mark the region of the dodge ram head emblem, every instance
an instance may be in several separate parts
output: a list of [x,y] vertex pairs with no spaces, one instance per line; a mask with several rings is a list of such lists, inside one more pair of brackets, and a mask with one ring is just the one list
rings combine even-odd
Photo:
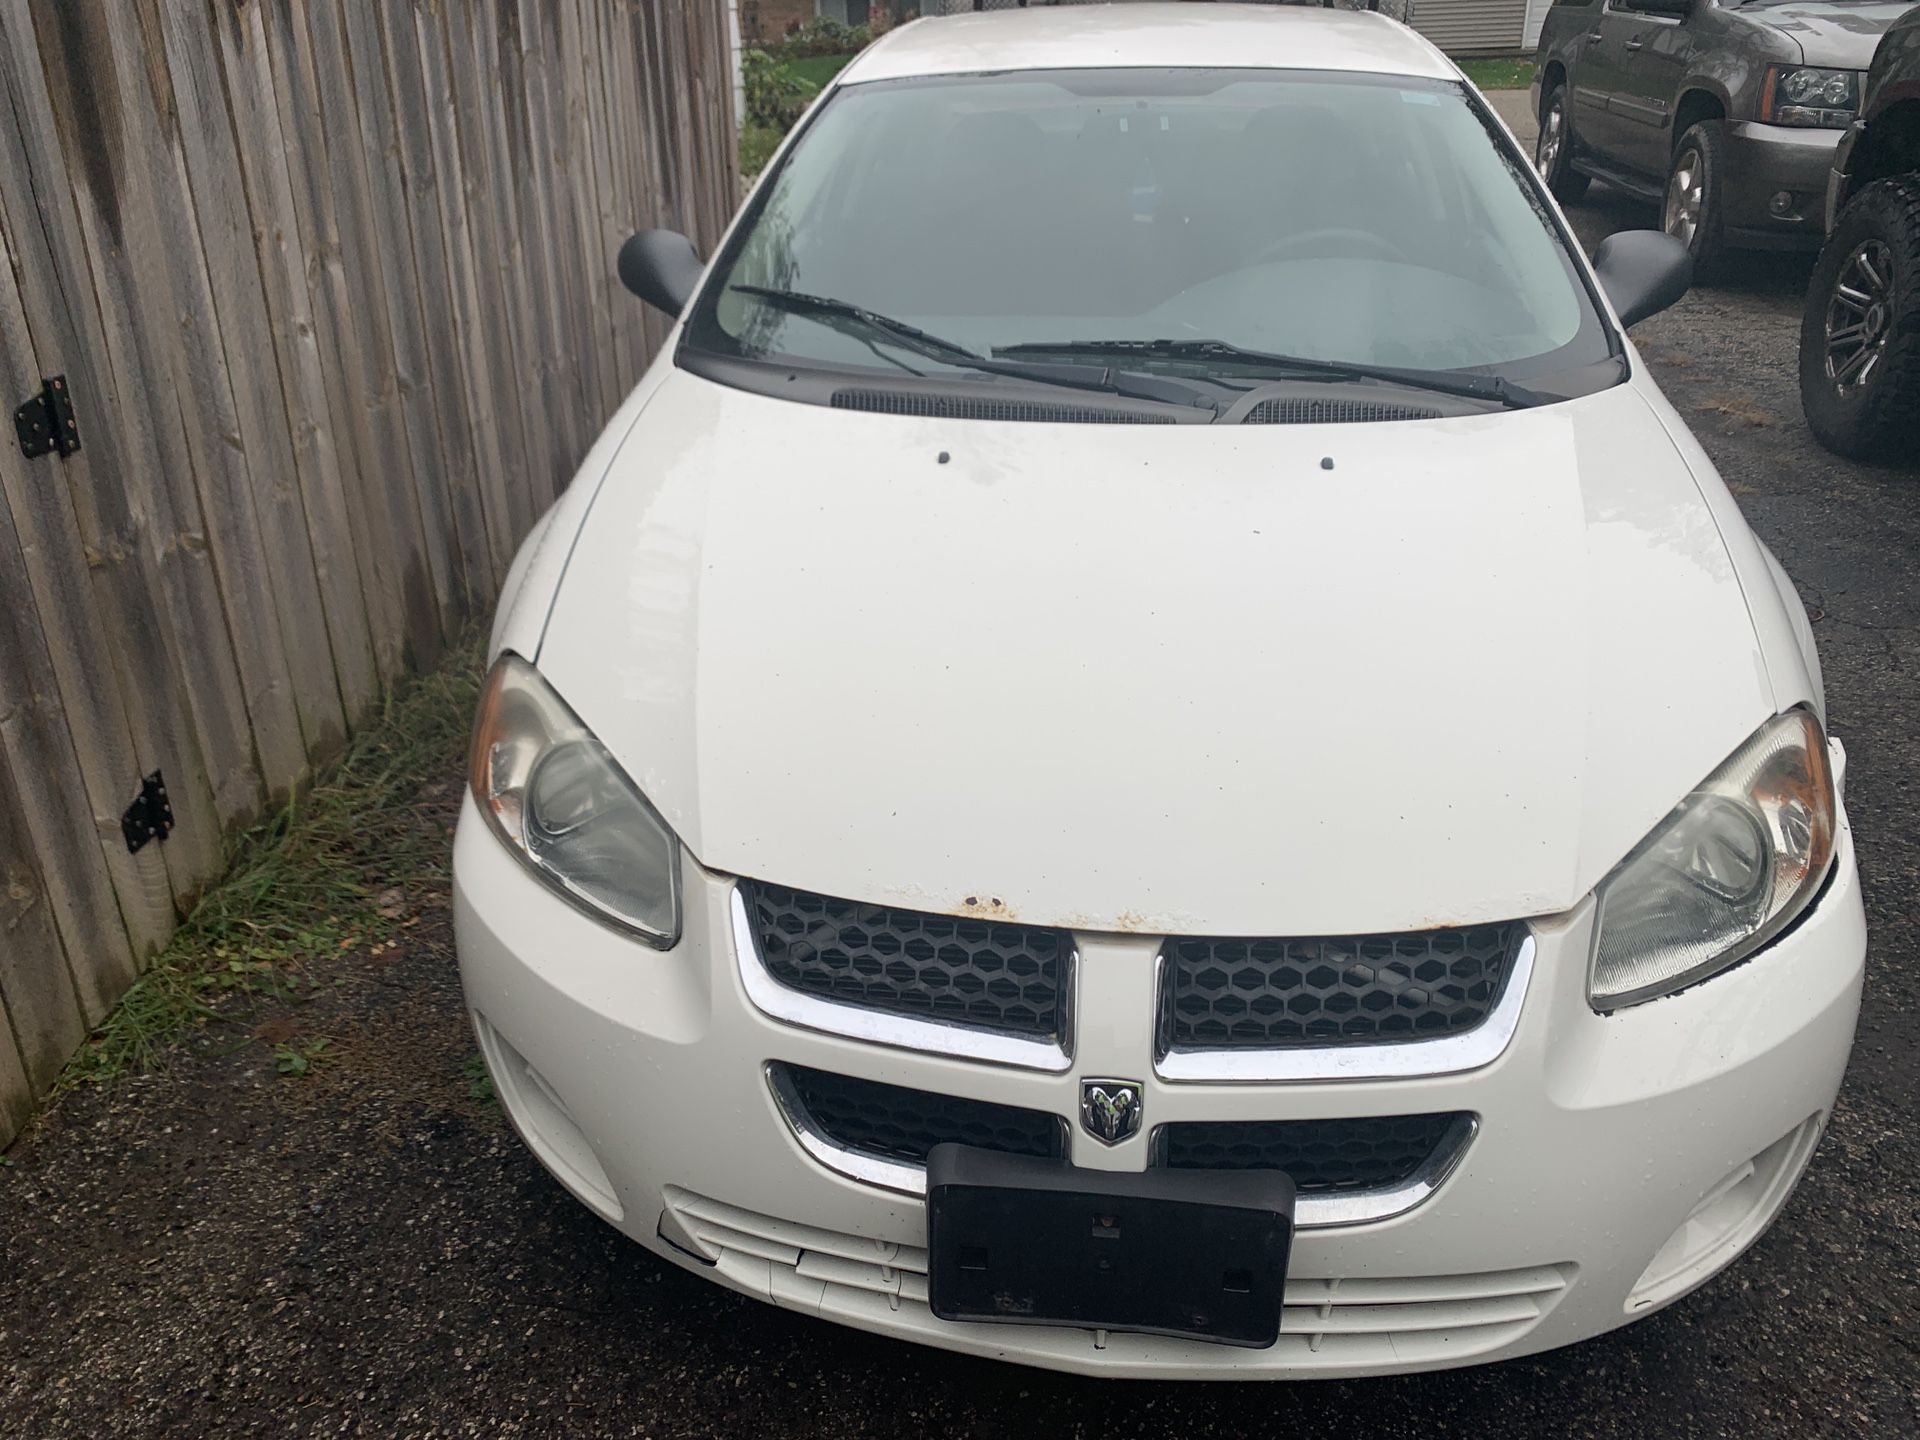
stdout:
[[1082,1081],[1080,1110],[1083,1129],[1106,1145],[1117,1145],[1139,1133],[1144,1110],[1139,1082],[1118,1079],[1090,1079]]

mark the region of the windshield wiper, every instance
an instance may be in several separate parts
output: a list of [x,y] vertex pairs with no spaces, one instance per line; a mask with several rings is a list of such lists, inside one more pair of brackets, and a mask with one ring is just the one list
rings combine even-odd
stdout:
[[1374,380],[1426,391],[1498,403],[1509,408],[1529,408],[1555,399],[1496,376],[1482,376],[1450,371],[1406,368],[1291,356],[1249,349],[1214,339],[1184,340],[1136,340],[1033,342],[997,348],[993,354],[1005,357],[1051,355],[1099,357],[1130,357],[1184,360],[1225,360],[1293,371],[1301,375],[1330,379]]
[[1219,412],[1220,402],[1195,384],[1163,377],[1121,374],[1108,365],[1053,365],[992,358],[905,322],[843,300],[777,288],[735,283],[727,287],[776,307],[830,323],[837,322],[857,327],[868,336],[878,336],[928,357],[981,372],[1032,381],[1036,383],[1169,404],[1194,406]]

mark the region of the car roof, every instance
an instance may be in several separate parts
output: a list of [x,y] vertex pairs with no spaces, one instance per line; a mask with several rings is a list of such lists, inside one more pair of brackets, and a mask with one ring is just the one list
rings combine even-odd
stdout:
[[1362,72],[1445,79],[1457,78],[1457,69],[1423,36],[1377,13],[1270,4],[1129,4],[1042,6],[916,20],[894,30],[869,47],[839,75],[842,84],[927,75],[1048,69],[1127,68],[1269,68]]

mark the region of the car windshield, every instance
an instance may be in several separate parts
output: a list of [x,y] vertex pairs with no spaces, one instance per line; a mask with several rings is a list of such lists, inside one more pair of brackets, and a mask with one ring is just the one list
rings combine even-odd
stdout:
[[[689,323],[691,352],[846,370],[943,375],[965,372],[965,358],[876,329],[868,316],[905,324],[983,357],[1021,347],[1097,342],[1223,341],[1212,355],[1115,355],[1133,373],[1258,374],[1225,347],[1368,365],[1493,374],[1564,395],[1614,383],[1613,344],[1530,173],[1457,84],[1408,78],[1274,70],[1132,70],[1024,72],[877,82],[844,86],[817,112],[735,236]],[[826,311],[821,299],[859,308],[866,317]]]

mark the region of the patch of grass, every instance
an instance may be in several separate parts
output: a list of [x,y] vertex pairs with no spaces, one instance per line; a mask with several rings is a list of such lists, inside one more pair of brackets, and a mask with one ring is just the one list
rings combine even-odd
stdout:
[[1524,89],[1531,85],[1535,69],[1534,61],[1529,57],[1497,57],[1477,59],[1461,59],[1456,62],[1470,81],[1482,91],[1501,89]]
[[464,1067],[464,1072],[467,1082],[469,1098],[488,1105],[497,1103],[495,1087],[482,1056],[475,1054],[469,1058]]
[[[159,1063],[167,1047],[196,1027],[247,1024],[236,995],[298,1004],[331,983],[330,962],[341,953],[390,941],[412,922],[393,885],[397,875],[410,887],[439,889],[450,872],[450,844],[439,819],[411,804],[424,780],[460,773],[481,676],[485,635],[477,630],[429,675],[404,679],[310,792],[236,841],[224,876],[205,893],[162,952],[70,1062],[59,1087],[106,1082]],[[281,1073],[304,1073],[318,1055],[278,1043],[275,1053]],[[232,1049],[264,1038],[241,1034]],[[286,1053],[305,1063],[288,1071]]]
[[784,137],[784,132],[775,127],[748,122],[741,127],[739,138],[739,157],[740,171],[743,178],[753,178],[763,170]]
[[816,91],[822,88],[843,68],[854,58],[854,54],[830,54],[795,58],[782,62],[781,68],[812,87]]

